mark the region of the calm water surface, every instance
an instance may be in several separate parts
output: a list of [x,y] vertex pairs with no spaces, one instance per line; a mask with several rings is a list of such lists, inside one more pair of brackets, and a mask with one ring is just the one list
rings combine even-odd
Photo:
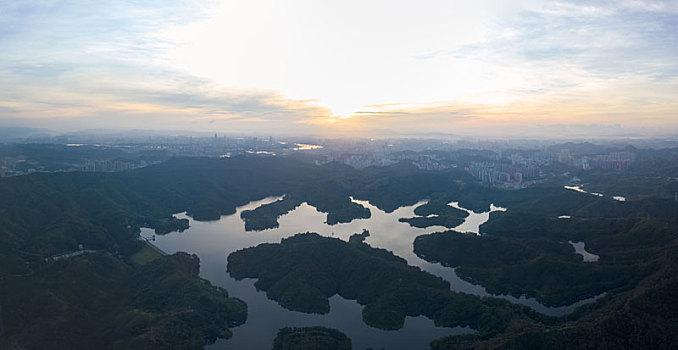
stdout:
[[[404,328],[396,331],[385,331],[367,326],[362,320],[362,306],[353,300],[347,300],[337,295],[330,298],[330,311],[327,315],[308,314],[286,310],[266,297],[265,292],[257,291],[252,279],[237,281],[226,272],[227,257],[231,252],[263,243],[278,243],[283,238],[302,232],[316,232],[321,235],[346,240],[353,234],[368,229],[371,235],[364,241],[373,247],[384,248],[405,259],[408,263],[450,281],[452,290],[483,296],[491,295],[481,286],[472,284],[459,278],[453,268],[427,262],[413,254],[413,240],[419,235],[446,230],[440,226],[418,229],[398,221],[399,217],[414,217],[414,209],[425,201],[387,213],[365,201],[354,201],[370,209],[372,217],[330,226],[325,223],[326,215],[305,203],[278,220],[280,224],[278,228],[261,231],[246,231],[239,213],[277,200],[282,197],[269,197],[238,208],[235,214],[221,217],[219,221],[205,222],[194,221],[183,213],[175,215],[190,220],[190,228],[182,232],[175,232],[165,235],[155,235],[154,244],[167,253],[183,251],[198,255],[201,261],[200,275],[216,285],[226,288],[230,295],[244,300],[248,306],[248,318],[245,324],[233,329],[233,338],[226,340],[218,340],[210,349],[234,348],[269,349],[278,329],[287,326],[313,326],[317,325],[339,329],[351,338],[355,349],[375,348],[396,349],[428,348],[429,341],[448,335],[468,333],[473,330],[459,327],[453,328],[436,327],[431,320],[424,317],[407,317]],[[570,306],[554,308],[545,307],[532,298],[505,296],[497,296],[518,303],[527,305],[542,313],[553,315],[560,315],[571,312],[575,307],[594,299],[584,300]],[[476,213],[460,207],[454,201],[451,206],[470,212],[467,218],[456,230],[478,235],[479,226],[488,220],[490,212]],[[150,229],[142,228],[142,237],[152,237],[154,232]],[[506,210],[492,205],[491,211]]]
[[585,243],[583,242],[578,242],[568,241],[569,244],[574,248],[576,253],[582,256],[583,261],[586,262],[596,262],[599,260],[599,256],[595,254],[589,252],[585,250]]

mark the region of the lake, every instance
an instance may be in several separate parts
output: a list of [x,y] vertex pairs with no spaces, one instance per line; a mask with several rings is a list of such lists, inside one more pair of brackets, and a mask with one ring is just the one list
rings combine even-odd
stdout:
[[599,256],[591,253],[585,250],[585,243],[583,242],[578,242],[568,241],[569,244],[572,245],[575,250],[577,254],[581,255],[584,262],[596,262],[599,260]]
[[[278,200],[283,197],[268,197],[237,208],[236,214],[223,216],[218,221],[206,222],[195,221],[183,213],[174,215],[179,218],[187,218],[190,222],[190,228],[182,232],[175,232],[165,235],[155,235],[155,245],[169,254],[180,251],[196,254],[201,260],[200,275],[214,284],[226,288],[230,295],[244,300],[248,306],[248,318],[245,324],[233,329],[233,338],[219,341],[207,348],[212,349],[235,348],[270,348],[278,329],[287,326],[323,326],[337,329],[345,333],[352,339],[354,348],[359,349],[372,348],[401,349],[427,348],[430,341],[447,335],[469,333],[472,329],[459,327],[453,328],[436,327],[431,320],[424,317],[407,317],[403,328],[396,331],[385,331],[367,326],[362,320],[362,306],[353,300],[347,300],[335,294],[330,300],[330,311],[327,315],[308,314],[287,310],[267,298],[265,292],[257,291],[251,278],[239,281],[230,277],[226,271],[227,257],[231,252],[263,243],[279,243],[281,239],[302,232],[315,232],[322,235],[347,240],[353,234],[368,229],[371,235],[364,241],[373,247],[384,248],[405,259],[408,263],[450,281],[452,290],[483,296],[491,295],[482,287],[463,280],[456,275],[454,269],[425,261],[413,254],[413,241],[418,235],[447,230],[443,227],[437,226],[422,229],[411,227],[407,223],[399,222],[398,218],[415,216],[414,209],[425,201],[387,213],[365,201],[353,200],[371,210],[371,218],[333,225],[325,224],[326,214],[319,212],[313,207],[304,203],[291,212],[279,218],[279,227],[262,231],[245,231],[244,221],[240,217],[241,212]],[[518,303],[527,305],[540,312],[551,315],[561,315],[572,311],[575,307],[593,300],[587,299],[566,307],[551,308],[542,305],[532,298],[505,296],[497,296]],[[478,234],[479,226],[488,220],[490,212],[476,213],[460,207],[454,201],[451,206],[468,211],[470,216],[456,229],[471,234]],[[141,236],[148,238],[154,236],[153,229],[142,228]],[[491,211],[506,210],[491,205]]]

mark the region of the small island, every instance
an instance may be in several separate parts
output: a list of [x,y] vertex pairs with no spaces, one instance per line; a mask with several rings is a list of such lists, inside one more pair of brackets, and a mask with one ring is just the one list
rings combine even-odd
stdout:
[[240,216],[245,222],[245,231],[260,231],[279,227],[278,218],[297,208],[303,201],[295,199],[288,195],[281,199],[271,203],[262,205],[252,210],[246,210],[242,212]]
[[528,308],[497,299],[484,299],[479,297],[451,291],[447,281],[409,265],[405,260],[385,250],[374,248],[362,242],[369,233],[365,231],[361,234],[355,235],[347,242],[334,238],[323,237],[315,233],[298,234],[284,239],[278,244],[263,244],[234,252],[228,256],[228,271],[235,279],[256,278],[255,287],[266,292],[268,297],[288,309],[302,312],[323,314],[329,312],[329,297],[337,294],[347,299],[354,299],[363,306],[363,319],[366,324],[380,329],[393,330],[402,328],[406,316],[425,316],[434,320],[437,325],[446,327],[469,326],[481,332],[498,332],[515,320],[537,317],[535,313]]
[[252,210],[246,210],[241,213],[241,217],[245,222],[245,227],[246,231],[261,231],[279,227],[278,219],[282,216],[292,211],[305,202],[316,205],[318,210],[327,212],[327,223],[332,226],[333,224],[350,222],[355,219],[360,219],[369,218],[371,214],[369,210],[361,205],[353,202],[347,197],[323,197],[322,193],[317,192],[306,199],[307,195],[286,195],[281,199],[271,203],[262,205]]
[[452,207],[442,200],[432,200],[414,209],[414,214],[418,216],[410,218],[400,218],[399,221],[409,223],[411,227],[424,228],[432,226],[442,226],[448,228],[453,228],[460,225],[469,214],[465,211]]

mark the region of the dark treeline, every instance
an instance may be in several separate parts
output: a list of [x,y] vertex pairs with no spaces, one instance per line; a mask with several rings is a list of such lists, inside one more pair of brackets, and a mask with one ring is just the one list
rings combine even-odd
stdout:
[[457,226],[464,222],[464,219],[468,216],[468,212],[447,205],[447,202],[437,199],[433,199],[424,204],[414,209],[415,217],[409,218],[400,218],[399,221],[408,223],[414,227],[423,228],[433,226],[443,226],[448,228],[452,228]]
[[[271,196],[285,196],[283,200],[242,215],[253,231],[277,226],[277,218],[305,201],[326,213],[329,225],[369,216],[369,210],[351,201],[349,196],[369,202],[388,212],[426,198],[439,205],[453,200],[476,211],[487,210],[491,202],[509,208],[506,213],[495,213],[481,231],[487,235],[474,240],[459,239],[456,232],[434,235],[429,243],[466,251],[453,257],[425,247],[428,238],[418,238],[418,254],[457,267],[461,275],[485,285],[491,291],[532,295],[548,303],[558,304],[604,291],[609,295],[556,323],[503,301],[457,295],[445,290],[444,283],[436,287],[413,281],[408,296],[391,289],[378,295],[354,286],[348,295],[367,305],[365,321],[388,328],[397,328],[405,314],[425,314],[443,325],[470,324],[481,332],[476,336],[447,338],[433,344],[440,348],[471,345],[529,347],[531,338],[572,346],[575,339],[627,347],[646,347],[675,343],[677,306],[669,295],[676,295],[675,242],[678,206],[663,188],[661,195],[638,196],[624,203],[562,189],[561,184],[547,183],[515,192],[482,187],[460,168],[426,172],[406,163],[358,170],[336,163],[318,165],[288,158],[243,156],[229,159],[179,158],[145,168],[119,173],[41,173],[0,179],[0,301],[3,324],[2,347],[73,348],[85,343],[89,349],[123,346],[130,348],[199,348],[206,341],[229,336],[226,328],[243,321],[239,302],[181,269],[182,265],[197,266],[197,261],[168,265],[161,273],[194,286],[187,295],[205,295],[192,300],[170,299],[165,308],[145,309],[135,300],[160,300],[173,294],[173,278],[156,291],[155,287],[136,292],[137,277],[152,282],[147,270],[173,257],[160,258],[146,265],[137,265],[127,258],[142,248],[138,236],[140,226],[154,227],[158,233],[185,228],[185,221],[171,219],[174,213],[185,212],[197,220],[214,220],[253,200]],[[409,270],[406,264],[386,252],[370,252],[354,243],[328,243],[335,250],[357,257],[395,274]],[[322,313],[328,295],[339,291],[309,284],[309,311]],[[595,265],[582,263],[566,241],[584,241],[588,250],[601,256]],[[294,284],[270,277],[277,287],[266,290],[283,302]],[[80,245],[98,252],[51,263],[49,257],[78,250]],[[460,214],[441,207],[420,212],[458,219]],[[227,319],[215,318],[205,306],[231,310]],[[332,283],[350,286],[358,278],[347,273]],[[412,301],[391,313],[383,312],[404,298]],[[130,321],[135,312],[141,314],[131,329],[115,326]],[[192,319],[186,335],[171,330]],[[406,272],[416,281],[429,279],[418,272]],[[618,174],[622,179],[648,175],[631,173]],[[438,307],[448,311],[444,317],[432,311]],[[96,305],[90,312],[84,305],[88,300]],[[396,283],[385,275],[383,282],[386,286]],[[420,286],[431,297],[422,299]],[[556,218],[560,215],[571,215],[570,221]],[[291,259],[300,269],[306,263]],[[422,300],[432,300],[440,304],[428,305]],[[87,322],[97,314],[98,322]],[[482,250],[489,255],[471,254]],[[325,273],[322,267],[312,273]],[[465,300],[461,306],[454,300]]]
[[218,338],[229,338],[231,333],[229,328],[246,322],[247,308],[244,302],[230,297],[226,291],[212,286],[209,282],[198,277],[199,263],[197,257],[182,253],[161,257],[143,266],[133,266],[107,253],[95,253],[51,263],[21,275],[2,274],[2,315],[5,328],[0,341],[0,348],[53,349],[158,349],[170,348],[197,349]]
[[280,329],[274,340],[273,350],[285,350],[289,349],[302,350],[322,349],[327,350],[352,350],[352,345],[351,340],[343,333],[337,330],[318,326],[313,327],[287,327]]
[[334,238],[323,237],[313,233],[306,233],[283,239],[280,244],[263,244],[231,253],[228,258],[228,271],[235,278],[257,278],[256,287],[267,292],[267,296],[290,310],[312,313],[329,313],[329,297],[336,294],[364,305],[363,318],[368,325],[383,329],[398,329],[403,326],[406,316],[425,316],[434,320],[437,325],[450,327],[469,326],[485,334],[493,334],[503,331],[513,322],[526,322],[531,319],[546,319],[527,307],[514,305],[506,301],[492,298],[484,298],[451,291],[447,281],[409,265],[402,259],[385,250],[373,248],[362,242],[365,233],[347,242]]
[[[357,217],[369,217],[369,210],[350,201],[351,194],[363,199],[374,194],[374,203],[391,210],[403,204],[416,202],[428,190],[419,188],[422,172],[411,166],[394,167],[398,176],[391,177],[380,169],[361,171],[336,163],[321,166],[291,159],[267,158],[244,156],[231,159],[179,158],[137,170],[117,173],[41,173],[0,179],[0,303],[2,307],[3,333],[0,343],[3,347],[36,347],[47,344],[52,348],[71,348],[79,344],[84,334],[99,334],[105,324],[114,329],[125,320],[116,316],[135,312],[139,307],[132,303],[133,298],[120,296],[118,291],[130,290],[141,267],[128,258],[143,247],[138,239],[139,227],[152,227],[159,233],[186,228],[186,221],[172,219],[172,214],[185,211],[197,220],[216,220],[222,215],[235,213],[235,208],[250,201],[273,195],[306,202],[328,213],[327,223],[345,222]],[[133,332],[116,334],[119,343],[110,342],[106,336],[90,337],[89,347],[103,348],[118,343],[140,348],[176,346],[179,339],[157,336],[155,323],[167,321],[172,309],[166,309],[136,326]],[[207,311],[191,306],[195,312],[193,337],[209,339],[228,336],[227,329],[215,333]],[[88,298],[73,297],[89,294],[116,305],[102,304],[101,309],[117,310],[109,313],[89,312],[82,302]],[[80,250],[80,246],[100,253],[82,255],[51,263],[50,257]],[[82,327],[70,327],[76,320],[93,318],[97,314],[98,322],[76,323]],[[89,266],[88,273],[76,272],[68,266]],[[433,186],[444,177],[436,175],[425,188]],[[103,288],[98,283],[109,283],[108,276],[118,285]],[[393,186],[404,190],[383,196]],[[197,275],[183,275],[186,280],[198,280]],[[136,340],[147,336],[155,340],[140,342]],[[234,303],[235,299],[225,298],[222,303]],[[278,224],[270,218],[265,226]],[[275,220],[283,211],[276,209]],[[200,347],[194,341],[190,347]],[[107,276],[99,280],[93,276]],[[210,287],[213,293],[221,293]]]

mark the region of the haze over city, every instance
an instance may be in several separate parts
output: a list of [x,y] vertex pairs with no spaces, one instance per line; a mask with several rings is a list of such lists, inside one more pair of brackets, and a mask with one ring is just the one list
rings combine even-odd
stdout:
[[676,137],[678,101],[678,4],[674,1],[464,1],[344,1],[338,2],[253,0],[249,1],[154,1],[142,2],[102,1],[5,1],[0,6],[0,126],[36,127],[61,132],[95,129],[151,129],[218,132],[360,136],[403,136],[435,134],[478,135],[494,137]]

